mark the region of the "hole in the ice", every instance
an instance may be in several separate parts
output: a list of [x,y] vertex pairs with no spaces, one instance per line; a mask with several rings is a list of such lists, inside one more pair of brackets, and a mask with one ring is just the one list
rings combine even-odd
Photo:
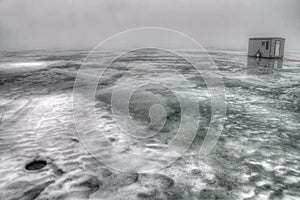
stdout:
[[35,160],[29,163],[25,166],[25,169],[31,171],[39,170],[43,168],[47,165],[47,162],[43,160]]

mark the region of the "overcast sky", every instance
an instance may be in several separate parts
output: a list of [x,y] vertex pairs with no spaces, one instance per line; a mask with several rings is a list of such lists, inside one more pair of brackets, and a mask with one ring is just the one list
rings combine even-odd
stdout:
[[249,37],[277,36],[286,38],[286,50],[300,50],[300,0],[294,0],[75,0],[0,0],[0,49],[5,50],[63,48],[90,48],[110,36],[126,29],[149,26],[154,26],[170,28],[186,33],[206,47],[246,49]]

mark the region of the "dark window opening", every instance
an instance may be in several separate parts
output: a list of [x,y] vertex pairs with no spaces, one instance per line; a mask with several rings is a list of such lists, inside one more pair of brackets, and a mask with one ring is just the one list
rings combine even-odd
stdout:
[[262,46],[266,45],[265,44],[265,41],[262,41]]
[[266,50],[270,49],[269,48],[269,41],[267,41],[266,44]]

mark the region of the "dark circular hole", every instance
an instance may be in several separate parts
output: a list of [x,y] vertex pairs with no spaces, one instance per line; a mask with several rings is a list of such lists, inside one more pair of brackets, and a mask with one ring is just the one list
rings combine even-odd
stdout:
[[31,170],[29,171],[38,170],[44,168],[47,164],[47,162],[43,160],[37,160],[33,161],[27,164],[25,167],[26,170]]

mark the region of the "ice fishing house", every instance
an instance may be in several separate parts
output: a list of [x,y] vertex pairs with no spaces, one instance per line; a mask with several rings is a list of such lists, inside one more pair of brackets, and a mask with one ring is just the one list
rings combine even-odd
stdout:
[[277,37],[274,37],[270,38],[249,38],[248,49],[248,56],[254,57],[271,58],[282,58],[284,55],[284,47],[285,39],[283,38]]

